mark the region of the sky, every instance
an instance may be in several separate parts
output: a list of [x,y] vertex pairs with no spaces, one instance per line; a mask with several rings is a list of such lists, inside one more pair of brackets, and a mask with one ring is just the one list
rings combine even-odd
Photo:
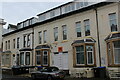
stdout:
[[8,23],[3,27],[7,28],[8,24],[12,24],[16,25],[16,24],[32,17],[37,17],[37,14],[39,14],[43,12],[58,6],[69,1],[70,1],[72,0],[61,1],[63,0],[59,1],[55,0],[57,1],[52,0],[54,1],[50,0],[44,0],[44,3],[43,0],[38,0],[40,1],[34,0],[28,0],[30,1],[24,0],[19,0],[21,1],[17,0],[3,0],[5,1],[0,1],[0,18],[4,19],[5,23],[6,22]]
[[[36,15],[48,10],[58,6],[67,2],[74,1],[72,0],[0,0],[0,18],[4,19],[7,23],[4,27],[7,28],[8,24],[12,24],[16,25],[16,24],[32,17],[37,17]],[[91,0],[94,1],[98,1],[96,0]]]

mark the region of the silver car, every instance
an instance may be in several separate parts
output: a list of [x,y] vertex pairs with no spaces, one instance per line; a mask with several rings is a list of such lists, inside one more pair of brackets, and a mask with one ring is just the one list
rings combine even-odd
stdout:
[[57,67],[47,67],[45,68],[35,72],[32,72],[31,75],[32,79],[36,79],[40,78],[41,80],[46,79],[44,80],[49,80],[58,79],[56,80],[60,79],[64,79],[65,75],[64,71],[59,70]]

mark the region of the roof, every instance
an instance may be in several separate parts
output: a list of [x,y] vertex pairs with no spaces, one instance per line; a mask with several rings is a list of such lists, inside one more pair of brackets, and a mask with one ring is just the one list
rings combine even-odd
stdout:
[[5,51],[2,53],[13,53],[10,51]]
[[23,48],[18,51],[32,51],[34,49],[28,48]]
[[12,24],[9,24],[8,26],[8,30],[9,28],[13,28],[17,29],[17,26]]
[[120,33],[112,33],[106,37],[105,40],[105,41],[115,39],[120,39]]
[[40,45],[35,48],[36,49],[49,49],[51,47],[47,45]]
[[72,3],[73,1],[66,3],[59,6],[46,11],[37,15],[38,16],[51,11],[59,8],[68,4]]
[[92,38],[84,38],[86,39],[76,40],[71,44],[73,45],[74,44],[87,43],[95,43],[96,41]]
[[70,16],[74,14],[81,13],[85,11],[86,11],[97,8],[103,6],[113,3],[114,2],[101,2],[99,3],[85,7],[74,11],[72,11],[68,13],[57,16],[46,20],[41,22],[38,22],[27,27],[24,27],[20,29],[18,29],[14,31],[10,32],[6,34],[1,35],[4,37],[17,32],[25,30],[30,28],[34,28],[35,26],[44,24],[50,22],[60,19],[65,17]]

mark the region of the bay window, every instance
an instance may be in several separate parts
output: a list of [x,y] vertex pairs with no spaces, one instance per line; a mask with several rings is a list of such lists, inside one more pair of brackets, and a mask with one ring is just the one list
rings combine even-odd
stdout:
[[47,50],[36,50],[36,65],[47,66],[49,65],[49,51]]
[[20,52],[20,65],[30,65],[30,52],[28,51],[24,51]]
[[95,66],[95,55],[94,48],[95,50],[94,45],[94,43],[82,43],[80,44],[73,44],[74,56],[74,67],[77,66]]

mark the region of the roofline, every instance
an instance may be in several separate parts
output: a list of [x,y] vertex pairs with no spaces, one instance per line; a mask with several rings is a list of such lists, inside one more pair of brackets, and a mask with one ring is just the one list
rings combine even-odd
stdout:
[[70,1],[72,2],[68,2],[56,7],[46,11],[41,13],[36,16],[38,16],[51,11],[61,7],[74,2],[75,1]]
[[74,14],[81,13],[85,11],[86,11],[97,8],[103,6],[113,3],[115,2],[101,2],[96,4],[95,4],[82,8],[68,13],[57,16],[46,20],[41,22],[38,22],[36,23],[22,28],[8,33],[1,35],[4,37],[17,32],[25,30],[30,28],[34,28],[35,26],[44,24],[50,22],[60,19],[65,17],[70,16]]

